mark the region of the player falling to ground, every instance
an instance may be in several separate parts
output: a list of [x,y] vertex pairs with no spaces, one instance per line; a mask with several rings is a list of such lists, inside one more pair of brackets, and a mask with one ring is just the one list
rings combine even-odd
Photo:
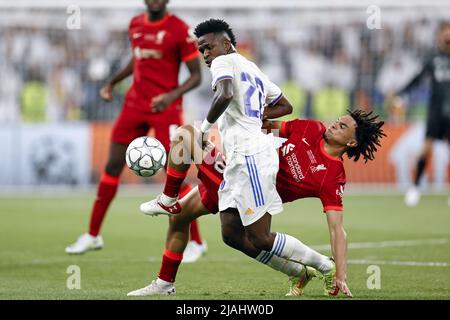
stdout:
[[[421,71],[397,94],[400,96],[405,94],[420,83],[426,77],[431,77],[431,95],[429,103],[426,128],[426,134],[424,147],[420,155],[417,163],[414,184],[407,192],[405,196],[405,203],[409,206],[416,206],[420,200],[420,193],[419,186],[421,178],[432,153],[433,142],[436,140],[446,140],[450,147],[450,22],[442,22],[438,32],[438,51],[429,56],[423,65]],[[447,203],[450,207],[450,196]]]
[[[273,131],[279,130],[280,139],[283,144],[278,150],[280,166],[277,176],[276,187],[284,203],[308,197],[320,198],[327,218],[332,254],[336,262],[336,269],[327,267],[327,258],[305,246],[298,260],[321,271],[325,284],[325,293],[337,294],[339,290],[351,297],[350,291],[345,283],[346,275],[346,234],[343,227],[343,211],[342,198],[346,181],[342,158],[344,154],[356,161],[362,158],[366,161],[373,159],[381,138],[384,134],[382,129],[383,121],[377,121],[377,116],[357,110],[342,117],[326,128],[321,122],[310,120],[296,120],[285,122],[274,121],[265,123],[264,127]],[[188,229],[190,221],[202,215],[218,211],[218,192],[225,164],[223,157],[213,146],[202,151],[198,143],[200,132],[192,126],[187,125],[180,128],[174,137],[169,158],[169,166],[175,170],[186,171],[190,167],[180,160],[181,156],[184,160],[187,155],[194,160],[203,159],[201,164],[196,162],[201,183],[180,201],[181,213],[170,216],[170,223],[160,271],[158,278],[148,286],[129,293],[129,295],[175,294],[174,282],[184,247],[188,240]],[[292,284],[288,295],[301,295],[305,286],[317,273],[299,263],[279,257],[273,253],[256,249],[248,239],[241,224],[237,219],[231,222],[226,214],[221,214],[222,234],[224,242],[262,263],[289,276]],[[149,211],[146,203],[140,207],[145,214],[156,215],[162,214]],[[266,108],[265,113],[271,113],[273,108]]]
[[[89,232],[83,235],[72,245],[66,248],[66,252],[72,254],[80,254],[92,249],[102,249],[103,241],[99,233],[108,208],[116,194],[120,175],[125,164],[125,152],[129,143],[136,138],[147,134],[150,128],[154,128],[156,137],[169,151],[170,135],[178,126],[182,125],[182,95],[196,87],[201,83],[201,76],[199,55],[195,38],[184,21],[167,11],[168,0],[146,0],[147,12],[132,18],[128,31],[133,54],[127,66],[112,78],[110,82],[101,89],[100,94],[102,98],[108,101],[112,100],[112,93],[115,85],[133,73],[133,82],[126,95],[122,111],[113,128],[108,161],[105,170],[100,179],[96,198],[92,209],[89,228]],[[191,236],[196,245],[191,241],[187,251],[188,262],[194,261],[206,247],[201,241],[196,222],[191,225]],[[179,69],[182,62],[186,63],[190,76],[183,84],[178,84]],[[187,186],[179,192],[184,193],[189,191]]]

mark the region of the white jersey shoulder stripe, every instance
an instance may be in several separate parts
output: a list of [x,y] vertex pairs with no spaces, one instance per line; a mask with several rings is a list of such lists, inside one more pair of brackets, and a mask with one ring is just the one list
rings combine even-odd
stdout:
[[284,94],[280,93],[279,96],[278,96],[268,104],[268,106],[272,106],[278,102],[281,98],[283,95]]
[[219,77],[214,81],[214,82],[212,86],[213,90],[214,89],[219,81],[226,79],[233,79],[235,78],[231,75],[224,75]]

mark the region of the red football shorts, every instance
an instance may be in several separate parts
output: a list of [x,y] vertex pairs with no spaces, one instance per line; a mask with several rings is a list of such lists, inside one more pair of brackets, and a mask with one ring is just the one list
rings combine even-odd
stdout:
[[223,179],[223,171],[225,164],[222,153],[214,148],[210,152],[204,159],[198,170],[198,177],[201,182],[198,186],[201,197],[202,204],[207,208],[209,212],[214,214],[218,212],[218,191],[221,183]]
[[176,129],[183,124],[182,111],[170,107],[161,113],[146,113],[135,108],[124,106],[114,125],[111,138],[112,142],[128,145],[133,140],[138,137],[147,135],[149,131],[152,127],[155,131],[155,138],[159,140],[164,146],[167,152],[170,150],[170,138]]

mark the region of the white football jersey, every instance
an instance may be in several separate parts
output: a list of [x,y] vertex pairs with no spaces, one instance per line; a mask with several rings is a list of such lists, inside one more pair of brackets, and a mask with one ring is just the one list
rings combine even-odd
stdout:
[[234,93],[233,98],[225,112],[221,116],[218,121],[219,132],[222,140],[223,151],[226,156],[236,152],[246,155],[252,155],[272,146],[272,137],[261,132],[263,109],[268,106],[272,106],[282,97],[282,93],[279,87],[270,81],[268,77],[253,63],[238,53],[234,53],[220,56],[214,59],[211,65],[212,81],[212,87],[214,91],[218,82],[224,79],[232,79]]

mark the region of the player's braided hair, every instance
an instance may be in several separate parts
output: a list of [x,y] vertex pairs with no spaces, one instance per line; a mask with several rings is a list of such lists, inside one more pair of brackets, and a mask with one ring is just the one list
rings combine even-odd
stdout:
[[355,121],[357,125],[355,132],[357,146],[347,150],[347,154],[350,159],[354,158],[355,163],[362,156],[366,162],[374,159],[374,154],[377,150],[377,146],[381,146],[380,142],[380,138],[386,135],[381,128],[384,124],[384,121],[376,121],[379,115],[372,115],[372,111],[368,113],[358,109],[353,111],[347,110],[350,115]]
[[228,35],[233,46],[236,46],[236,39],[234,34],[228,23],[223,20],[219,19],[209,19],[197,25],[194,32],[195,36],[198,38],[206,34],[211,33],[220,33],[224,32]]

